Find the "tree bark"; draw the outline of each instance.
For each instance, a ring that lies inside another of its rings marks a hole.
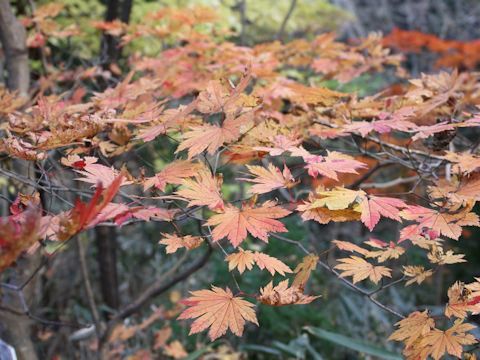
[[[30,78],[28,58],[28,52],[26,44],[26,31],[16,18],[8,0],[0,0],[0,39],[5,54],[7,75],[7,86],[10,91],[19,91],[22,96],[27,96],[30,84]],[[34,360],[38,359],[33,342],[30,337],[31,327],[31,320],[25,316],[19,316],[7,313],[0,313],[0,336],[15,347],[18,360]],[[27,280],[39,265],[40,259],[40,252],[30,255],[24,255],[18,262],[14,273],[9,280],[13,284],[20,284]],[[6,291],[1,300],[3,306],[23,312],[23,307],[16,292]],[[33,170],[29,162],[21,160],[15,160],[13,164],[18,174],[34,178]],[[34,296],[35,284],[35,277],[22,291],[27,304],[31,302]],[[19,190],[25,193],[30,193],[33,189],[27,187]]]
[[[0,40],[2,44],[6,59],[7,79],[7,86],[10,91],[19,90],[22,95],[26,96],[29,89],[30,80],[28,58],[28,53],[26,45],[26,32],[23,26],[19,23],[14,14],[8,0],[0,0]]]
[[[106,305],[113,309],[119,309],[119,295],[118,288],[117,263],[116,252],[117,248],[116,233],[116,229],[108,226],[97,226],[95,230],[96,243],[98,252],[98,261],[100,273],[100,280],[102,297]]]

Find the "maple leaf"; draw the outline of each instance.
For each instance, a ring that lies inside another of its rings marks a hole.
[[[194,249],[198,247],[203,243],[203,239],[201,237],[188,235],[181,237],[174,235],[170,234],[162,233],[163,239],[160,240],[159,243],[167,246],[166,249],[166,253],[174,253],[180,248],[184,247],[188,250]]]
[[[391,340],[404,341],[407,347],[412,346],[416,342],[418,338],[422,338],[429,333],[431,329],[435,327],[435,323],[433,319],[429,317],[428,310],[421,312],[417,311],[412,313],[406,318],[394,324],[400,328],[393,332],[387,340]]]
[[[236,118],[236,113],[229,113],[222,126],[213,125],[206,123],[199,126],[191,126],[190,131],[180,135],[183,140],[178,147],[175,153],[177,153],[185,149],[188,149],[188,158],[190,158],[201,153],[206,150],[208,154],[212,155],[225,143],[236,141],[240,135],[241,127],[245,125],[251,121],[253,117],[253,112],[251,111],[237,117]]]
[[[197,110],[203,113],[210,114],[217,113],[221,111],[228,112],[236,109],[236,103],[242,93],[249,84],[251,76],[251,65],[246,70],[236,87],[230,91],[226,89],[220,82],[213,80],[209,81],[206,87],[198,96]]]
[[[119,176],[120,172],[112,167],[108,167],[104,165],[89,162],[85,162],[85,166],[83,166],[82,170],[74,170],[79,174],[85,176],[81,178],[77,178],[73,179],[93,184],[92,186],[96,186],[100,181],[105,188],[111,185],[115,178]],[[133,183],[133,181],[128,181],[123,176],[121,186],[128,185]]]
[[[341,241],[337,240],[333,240],[333,241],[339,249],[351,252],[355,252],[359,253],[363,255],[368,255],[369,251],[354,244],[350,242]]]
[[[383,266],[375,266],[371,264],[363,259],[357,256],[352,256],[348,258],[337,259],[343,264],[339,264],[334,267],[336,269],[343,270],[340,276],[342,277],[349,276],[353,276],[353,283],[355,283],[368,278],[377,285],[379,281],[383,276],[391,277],[391,270]]]
[[[276,201],[267,201],[257,208],[255,202],[257,197],[253,197],[247,204],[242,205],[241,209],[227,204],[224,213],[214,215],[208,219],[204,226],[216,226],[212,232],[212,237],[214,242],[219,241],[226,236],[235,248],[247,237],[247,231],[253,236],[267,242],[268,238],[268,232],[286,232],[287,230],[281,222],[275,219],[281,218],[290,214],[290,211],[276,205]]]
[[[329,202],[330,207],[335,207],[333,199],[325,200],[324,195],[318,195],[321,191],[316,193],[317,195],[310,193],[308,199],[309,200],[304,200],[304,203],[297,206],[297,210],[302,213],[301,216],[303,221],[310,220],[314,220],[322,224],[326,224],[331,221],[338,222],[342,222],[354,220],[360,220],[361,213],[355,209],[348,209],[332,210],[327,207],[322,207]],[[350,204],[348,201],[348,194],[345,194],[347,198],[346,201]],[[326,196],[330,198],[331,193]],[[317,200],[321,200],[317,204]]]
[[[41,236],[44,230],[44,226],[42,222],[41,212],[34,203],[28,202],[25,210],[10,216],[0,218],[0,273],[13,263],[20,254],[34,244]]]
[[[443,247],[435,244],[431,246],[430,252],[427,255],[428,259],[433,263],[438,263],[439,265],[459,263],[462,262],[466,262],[466,260],[462,258],[466,255],[462,254],[454,254],[452,250],[448,250],[445,254]]]
[[[394,198],[386,197],[378,197],[371,195],[366,195],[361,198],[361,207],[362,211],[361,220],[365,224],[371,232],[380,219],[381,215],[401,222],[401,218],[399,214],[399,209],[407,207],[406,203],[402,200]]]
[[[279,306],[294,305],[307,304],[311,302],[321,296],[311,296],[303,294],[303,289],[296,286],[288,287],[288,279],[280,282],[277,286],[273,287],[273,282],[271,282],[263,288],[260,289],[260,296],[255,296],[256,299],[266,305],[273,306]]]
[[[243,250],[240,246],[237,253],[232,253],[224,259],[229,262],[229,271],[231,271],[236,267],[241,275],[246,269],[251,270],[255,262],[255,258],[253,253],[249,250]]]
[[[413,283],[413,282],[417,282],[417,284],[421,284],[426,278],[431,276],[433,275],[433,271],[431,269],[427,270],[425,270],[424,266],[403,266],[403,271],[402,271],[404,275],[413,278],[406,282],[405,286],[407,286]]]
[[[468,345],[476,343],[477,341],[473,335],[465,333],[477,327],[468,323],[463,323],[463,320],[457,319],[452,327],[444,331],[435,328],[431,331],[427,333],[421,341],[419,346],[429,346],[429,354],[436,360],[440,359],[444,355],[445,351],[450,354],[459,358],[462,356],[462,345]]]
[[[372,238],[369,239],[371,240],[364,242],[375,248],[379,249],[381,250],[371,251],[365,257],[376,257],[378,262],[383,262],[389,259],[398,259],[401,255],[405,253],[405,249],[401,246],[398,246],[395,242],[391,242],[388,244],[384,243],[379,240]]]
[[[253,253],[249,250],[243,250],[240,246],[237,253],[232,253],[224,259],[229,262],[229,270],[231,271],[236,267],[241,275],[246,269],[251,270],[254,263],[257,263],[257,265],[262,271],[265,267],[273,276],[277,272],[283,276],[287,273],[291,273],[292,272],[290,268],[282,262],[274,257],[268,255],[257,251]]]
[[[321,207],[326,207],[330,210],[342,210],[348,208],[351,204],[357,200],[357,197],[361,196],[365,193],[362,191],[356,191],[341,187],[336,187],[329,191],[317,191],[316,194],[317,199],[310,205],[310,209]]]
[[[204,168],[198,170],[198,173],[194,175],[195,180],[191,179],[184,179],[182,184],[187,187],[176,192],[176,194],[189,200],[188,207],[197,205],[200,206],[206,205],[212,210],[224,208],[224,203],[220,191],[223,180],[220,174],[213,176],[208,169]]]
[[[458,222],[468,214],[468,211],[459,212],[452,214],[450,214],[444,210],[440,211],[434,209],[430,209],[419,206],[410,205],[399,212],[399,215],[406,220],[414,220],[420,222],[417,226],[418,229],[427,228],[437,232],[442,235],[455,239],[459,238],[462,230],[461,226]],[[476,219],[472,219],[474,223]]]
[[[474,296],[471,290],[465,286],[464,282],[457,281],[450,287],[448,291],[448,295],[449,301],[445,310],[445,315],[448,317],[455,316],[455,317],[463,319],[467,317],[467,312],[471,312],[478,313],[480,310],[480,297]]]
[[[193,322],[189,335],[194,334],[202,331],[210,327],[209,336],[212,341],[226,333],[229,328],[235,335],[240,336],[243,334],[243,329],[245,324],[245,320],[253,322],[258,326],[258,322],[255,313],[253,309],[254,305],[240,297],[234,296],[228,287],[224,290],[212,285],[212,290],[202,290],[190,292],[193,296],[183,300],[183,303],[190,307],[183,311],[177,319],[189,319],[198,318]]]
[[[303,291],[307,282],[312,271],[316,269],[317,263],[319,257],[314,254],[309,254],[308,256],[304,257],[300,263],[297,266],[294,271],[296,275],[292,284],[292,287],[297,287]]]
[[[56,235],[59,240],[63,241],[68,239],[81,231],[86,230],[96,225],[101,222],[106,220],[106,218],[101,216],[97,216],[113,199],[121,185],[123,178],[123,171],[122,173],[111,182],[110,186],[103,190],[103,186],[101,182],[97,183],[97,188],[89,204],[88,205],[82,202],[77,199],[74,208],[60,220],[60,226]]]
[[[338,101],[338,98],[343,97],[349,96],[349,94],[336,91],[323,87],[309,87],[299,84],[292,84],[288,85],[288,89],[292,91],[290,97],[289,95],[290,100],[303,103],[317,104],[320,103],[327,106],[332,105]]]
[[[366,164],[363,163],[354,159],[348,155],[335,151],[327,151],[328,155],[324,157],[320,155],[308,157],[303,157],[307,164],[304,168],[308,169],[308,174],[316,178],[319,174],[330,178],[334,180],[338,180],[337,173],[348,173],[359,174],[355,169],[366,168]]]
[[[278,188],[289,188],[293,187],[296,183],[293,178],[290,171],[286,166],[282,172],[275,166],[269,162],[268,168],[252,165],[246,165],[251,174],[256,177],[254,179],[242,178],[237,178],[237,180],[244,180],[257,183],[251,187],[246,193],[258,193],[256,194],[266,193]]]
[[[193,163],[189,160],[178,160],[169,164],[153,177],[146,178],[143,184],[144,188],[144,191],[150,188],[154,185],[162,191],[165,191],[166,184],[182,184],[185,178],[191,177],[196,175],[199,167],[199,163]]]
[[[292,271],[288,266],[281,261],[276,258],[260,252],[255,252],[254,257],[257,265],[262,271],[265,267],[273,276],[277,272],[283,276],[287,273],[291,273]]]
[[[445,159],[455,164],[452,167],[452,171],[456,173],[470,173],[476,170],[480,165],[480,157],[478,156],[466,153],[458,153],[446,151]]]

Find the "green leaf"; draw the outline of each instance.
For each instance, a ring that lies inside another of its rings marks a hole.
[[[336,333],[330,332],[320,328],[312,327],[304,327],[304,329],[314,336],[325,340],[333,342],[339,345],[350,349],[356,351],[366,354],[372,355],[378,357],[382,359],[393,360],[402,360],[401,356],[389,351],[361,341]]]
[[[278,356],[281,356],[282,354],[279,350],[266,346],[254,344],[245,344],[247,345],[243,345],[239,346],[238,350],[241,351],[249,351],[262,352]]]

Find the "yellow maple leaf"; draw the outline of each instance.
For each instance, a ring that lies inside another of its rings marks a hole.
[[[317,262],[319,258],[316,254],[310,254],[303,258],[301,263],[298,264],[294,271],[296,275],[292,284],[292,287],[297,287],[303,291],[310,275],[312,271],[316,269],[317,265]]]
[[[394,324],[400,328],[393,332],[387,340],[391,340],[404,341],[406,346],[409,347],[413,345],[417,340],[418,338],[422,338],[431,331],[432,328],[434,328],[435,324],[434,320],[430,317],[427,310],[421,312],[417,311],[412,313],[406,318]]]
[[[403,266],[403,271],[402,271],[405,276],[413,278],[406,282],[405,286],[407,286],[413,283],[413,282],[417,282],[417,284],[421,284],[426,278],[432,275],[433,275],[433,272],[430,268],[429,270],[425,270],[423,266]]]

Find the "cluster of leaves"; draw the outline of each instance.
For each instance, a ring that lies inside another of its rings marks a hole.
[[[212,341],[229,331],[242,336],[246,320],[258,325],[253,303],[243,298],[247,296],[266,306],[305,305],[319,297],[305,294],[307,280],[318,265],[395,316],[405,317],[373,296],[393,284],[421,284],[442,266],[465,261],[463,254],[454,254],[452,240],[459,240],[464,226],[480,226],[479,219],[473,208],[480,195],[478,144],[454,144],[456,134],[480,127],[480,84],[475,74],[455,71],[422,76],[396,88],[396,92],[384,91],[365,97],[321,87],[321,81],[334,79],[343,84],[367,72],[396,67],[398,77],[409,76],[400,66],[402,56],[391,53],[378,33],[351,45],[335,41],[333,33],[320,36],[312,41],[274,42],[246,48],[228,42],[216,43],[215,30],[209,35],[190,26],[216,20],[211,9],[196,7],[179,10],[163,9],[150,15],[155,21],[129,25],[118,22],[94,24],[125,44],[140,37],[157,38],[176,36],[185,42],[152,56],[131,55],[129,73],[113,87],[82,101],[84,80],[95,81],[95,69],[51,74],[40,88],[44,90],[26,104],[2,88],[0,94],[1,128],[5,135],[0,144],[0,150],[10,157],[34,161],[42,175],[35,187],[56,199],[60,191],[75,191],[58,173],[69,173],[97,190],[79,192],[91,198],[88,204],[81,201],[63,211],[59,203],[42,210],[39,201],[18,200],[28,204],[23,212],[14,207],[12,216],[0,222],[0,263],[3,270],[24,250],[34,251],[42,243],[31,244],[38,239],[62,242],[99,224],[113,221],[120,226],[141,221],[159,221],[171,224],[171,232],[160,235],[167,253],[207,247],[221,248],[230,271],[247,272],[255,265],[281,277],[293,271],[283,261],[263,252],[246,248],[255,240],[285,242],[304,250],[306,257],[296,265],[294,279],[259,285],[257,295],[245,294],[235,279],[236,295],[228,286],[192,291],[180,319],[194,319],[190,333],[208,330]],[[458,318],[448,330],[439,330],[427,312],[415,312],[397,324],[401,327],[390,338],[406,342],[405,354],[411,359],[439,358],[446,352],[460,357],[464,346],[477,342],[469,332],[474,326],[462,322],[468,312],[478,312],[478,283],[464,285],[457,283],[450,290],[446,316]],[[314,247],[304,239],[291,239],[277,234],[289,231],[280,218],[293,217],[323,225],[332,222],[360,221],[373,235],[362,245],[352,236],[349,242],[322,238]],[[162,169],[143,169],[130,161],[129,154],[144,146],[170,155]],[[375,239],[377,226],[384,218],[403,224],[397,238],[389,243]],[[331,267],[321,259],[329,250],[315,256],[315,249],[335,248],[353,255],[336,259],[337,264]],[[291,66],[312,73],[310,87],[283,75]],[[57,78],[74,86],[68,94],[56,94],[52,83]],[[226,193],[222,175],[235,174],[230,183],[238,185],[238,194]],[[2,174],[30,184],[30,180],[4,169]],[[375,290],[364,290],[355,284],[362,281],[367,288],[381,283]],[[42,25],[38,13],[31,20]],[[107,161],[116,157],[115,168]],[[51,173],[61,163],[65,168]]]
[[[480,62],[479,52],[480,48],[480,40],[469,41],[447,40],[443,40],[435,35],[423,33],[417,30],[403,30],[395,27],[392,32],[385,37],[384,44],[399,50],[405,53],[417,53],[426,50],[432,53],[440,54],[435,63],[436,68],[444,67],[474,69],[477,69]]]

